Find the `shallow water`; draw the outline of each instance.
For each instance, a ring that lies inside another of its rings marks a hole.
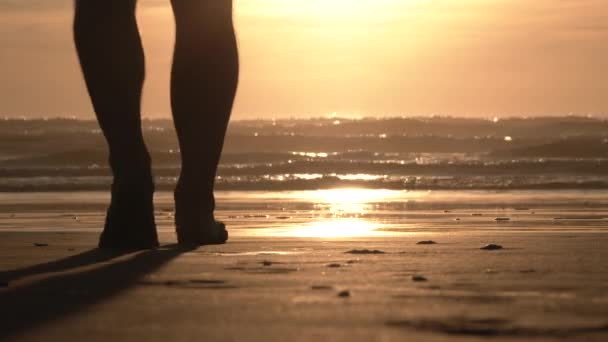
[[[480,231],[511,232],[595,232],[608,230],[608,198],[605,191],[596,190],[526,191],[405,191],[366,189],[336,189],[312,191],[250,191],[217,191],[217,217],[227,224],[233,236],[271,236],[317,238],[375,237],[388,238],[397,234],[468,232]],[[0,231],[27,231],[100,230],[103,224],[105,208],[110,196],[105,192],[46,192],[42,193],[0,193]],[[173,206],[171,192],[158,192],[155,197],[157,224],[160,230],[173,230]]]

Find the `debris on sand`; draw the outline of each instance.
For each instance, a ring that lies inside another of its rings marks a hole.
[[[385,254],[385,252],[380,250],[361,249],[355,249],[351,250],[344,253],[351,254]]]
[[[268,260],[265,260],[260,263],[264,266],[270,266],[274,263],[273,262]]]
[[[352,264],[361,262],[361,260],[359,259],[355,259],[357,260],[349,260],[345,262],[348,264]]]
[[[477,217],[484,216],[480,213],[472,213],[471,216],[475,216]]]
[[[426,277],[419,275],[416,275],[412,276],[412,281],[417,282],[424,282],[428,280]]]
[[[495,221],[499,222],[510,221],[510,218],[506,217],[498,217],[494,219],[496,220]]]
[[[487,245],[482,247],[479,249],[486,250],[499,250],[504,248],[500,245],[496,244],[489,244]]]
[[[39,247],[45,247],[50,246],[46,243],[40,243],[37,242],[33,243],[34,246]]]
[[[415,244],[422,245],[429,245],[436,244],[438,243],[432,240],[422,240],[424,241],[419,241]]]
[[[332,264],[328,264],[327,267],[332,268],[338,268],[342,266],[341,264],[337,263],[330,263]]]
[[[69,248],[66,250],[71,251],[75,251],[75,248]]]
[[[346,298],[351,296],[351,295],[350,291],[346,290],[345,290],[338,292],[338,297]]]
[[[333,288],[332,286],[326,285],[312,285],[311,288],[313,290],[332,290]]]

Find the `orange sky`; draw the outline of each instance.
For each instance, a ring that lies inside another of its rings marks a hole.
[[[539,115],[577,113],[608,116],[608,13],[604,0],[236,0],[236,21],[241,51],[242,75],[235,110],[235,118],[326,115],[334,112],[343,116],[445,114],[475,116]],[[93,118],[82,81],[71,42],[71,0],[0,0],[0,115],[29,116],[75,115],[82,118]],[[145,117],[169,117],[168,80],[173,34],[173,20],[166,0],[140,0],[138,17],[147,53],[148,73],[144,99]]]

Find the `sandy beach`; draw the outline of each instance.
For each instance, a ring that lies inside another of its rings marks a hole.
[[[170,224],[169,193],[157,196],[161,249],[120,255],[94,249],[103,215],[104,193],[73,193],[58,197],[54,194],[3,194],[0,236],[0,264],[2,325],[0,339],[25,341],[190,340],[224,341],[313,340],[351,341],[452,340],[479,340],[490,337],[499,340],[569,340],[604,341],[608,336],[608,256],[605,212],[600,199],[583,209],[568,199],[570,210],[538,202],[538,208],[477,208],[471,194],[470,209],[431,209],[430,195],[417,197],[419,210],[412,208],[399,220],[389,214],[394,210],[376,210],[370,230],[359,224],[349,237],[341,228],[354,223],[355,201],[329,224],[315,210],[293,210],[293,206],[305,207],[307,200],[283,201],[293,194],[253,201],[267,209],[244,210],[239,195],[221,194],[219,216],[230,224],[232,238],[228,244],[188,250],[177,248]],[[505,203],[505,194],[484,194],[488,204],[493,196]],[[521,203],[523,197],[534,198],[529,194],[506,194]],[[479,249],[488,244],[501,245],[499,250]],[[414,227],[405,223],[413,220],[420,223]],[[313,236],[324,229],[326,236]],[[495,221],[499,215],[510,221]],[[51,205],[46,199],[57,198]]]

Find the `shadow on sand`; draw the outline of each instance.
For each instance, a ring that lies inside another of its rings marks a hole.
[[[43,273],[65,271],[79,267],[90,266],[122,256],[127,259],[117,261],[91,269],[73,273],[61,274],[20,286],[13,289],[9,288],[0,292],[0,323],[0,340],[4,340],[10,337],[15,337],[24,332],[38,327],[44,324],[78,312],[115,295],[135,284],[140,278],[158,269],[176,257],[193,249],[180,247],[176,245],[167,245],[159,249],[134,253],[132,257],[126,258],[126,253],[113,253],[95,249],[60,260],[3,273],[4,279],[9,280]]]

